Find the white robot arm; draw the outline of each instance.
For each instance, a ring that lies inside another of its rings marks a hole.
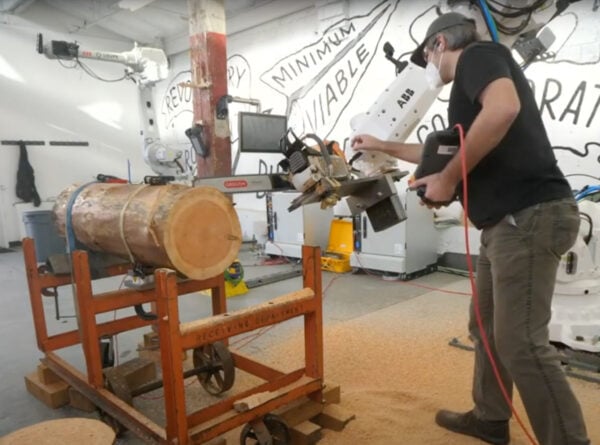
[[[353,117],[351,121],[352,134],[370,134],[380,139],[401,142],[406,140],[434,102],[441,89],[433,91],[429,89],[422,69],[411,63],[394,59],[392,46],[387,42],[383,48],[387,59],[393,62],[396,68],[397,76],[385,89],[366,112]],[[505,17],[500,14],[496,14],[498,26],[507,32],[497,34],[499,42],[511,48],[516,59],[525,67],[545,54],[555,41],[555,35],[547,25],[557,14],[565,9],[570,1],[556,0],[556,8],[552,8],[552,1],[529,0],[505,0],[507,13],[516,17]],[[479,33],[484,39],[491,34],[486,24],[492,16],[483,12],[488,2],[479,2],[479,7],[475,6],[475,1],[447,0],[439,2],[438,13],[444,13],[454,11],[474,19]],[[369,175],[396,166],[396,159],[382,153],[369,151],[364,153],[354,165],[365,174]],[[526,15],[528,8],[535,14],[534,19],[529,16],[525,21],[514,13],[520,9]],[[517,33],[508,32],[515,21],[521,23],[522,29]]]
[[[122,52],[112,52],[81,49],[76,42],[52,41],[44,44],[42,34],[38,34],[37,47],[38,52],[50,59],[73,60],[80,64],[80,59],[89,59],[115,63],[126,66],[126,77],[132,79],[137,83],[140,90],[139,101],[139,109],[142,122],[143,148],[143,156],[145,161],[152,169],[156,173],[162,176],[172,176],[179,179],[187,177],[183,164],[179,161],[183,154],[182,150],[170,148],[161,142],[156,125],[156,118],[155,107],[153,106],[152,89],[156,83],[167,78],[169,71],[167,56],[162,49],[156,48],[134,46],[133,50]]]
[[[136,43],[132,50],[120,53],[103,51],[81,49],[76,42],[54,41],[44,44],[42,34],[38,34],[37,47],[38,53],[43,54],[50,59],[72,60],[87,59],[99,60],[107,62],[119,63],[126,66],[129,70],[128,74],[138,82],[141,86],[152,85],[159,81],[164,80],[168,75],[168,61],[166,55],[162,49],[145,47],[138,47]]]

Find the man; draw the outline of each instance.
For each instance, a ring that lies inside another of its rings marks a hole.
[[[578,210],[568,183],[559,169],[528,82],[507,48],[494,42],[479,42],[474,22],[456,12],[439,16],[430,26],[423,42],[412,55],[411,60],[425,69],[425,74],[432,88],[453,82],[448,111],[449,126],[459,123],[464,127],[468,177],[468,214],[475,226],[482,230],[480,251],[477,268],[477,285],[480,312],[487,337],[504,386],[512,397],[513,382],[518,388],[535,434],[540,445],[580,445],[589,444],[581,409],[563,373],[555,350],[549,343],[548,325],[551,315],[551,302],[559,259],[575,242],[579,225]],[[437,413],[436,424],[452,431],[476,437],[490,444],[508,444],[510,440],[508,422],[512,412],[502,393],[485,350],[472,303],[469,328],[475,347],[473,391],[474,410],[461,414],[443,410]],[[454,197],[461,181],[461,159],[457,154],[440,173],[418,179],[411,187],[426,186],[425,198],[433,202],[448,202]],[[381,141],[369,135],[358,135],[352,141],[354,150],[378,150],[417,164],[421,160],[422,145]]]

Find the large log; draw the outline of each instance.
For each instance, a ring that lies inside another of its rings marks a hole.
[[[209,187],[191,187],[172,184],[160,186],[121,184],[92,183],[83,188],[77,196],[72,206],[71,218],[74,235],[79,242],[91,250],[114,254],[146,265],[172,268],[193,279],[207,279],[219,275],[236,259],[241,243],[241,230],[239,220],[230,200],[216,189]],[[73,185],[61,193],[54,207],[55,222],[60,233],[65,235],[67,207],[71,196],[79,187]]]

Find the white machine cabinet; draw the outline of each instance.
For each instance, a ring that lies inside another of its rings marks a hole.
[[[411,279],[435,271],[437,266],[438,233],[434,226],[433,211],[424,206],[420,205],[420,199],[414,191],[408,191],[401,198],[406,209],[407,219],[403,222],[380,232],[374,232],[372,227],[365,213],[354,218],[354,251],[351,256],[350,263],[352,267],[363,269],[369,269],[398,274],[401,279]]]
[[[293,200],[301,194],[297,192],[273,192],[266,195],[267,210],[268,240],[265,245],[265,253],[272,255],[278,255],[295,258],[301,258],[302,245],[319,246],[323,252],[327,249],[330,226],[333,217],[333,208],[321,209],[319,203],[305,205],[291,212],[287,210]]]

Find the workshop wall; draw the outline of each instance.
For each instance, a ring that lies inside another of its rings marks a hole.
[[[132,49],[132,44],[110,40],[60,34],[54,31],[35,27],[16,17],[10,17],[10,22],[0,24],[0,117],[0,140],[33,140],[44,141],[45,145],[28,147],[29,160],[34,170],[37,189],[43,202],[40,209],[51,209],[53,198],[72,183],[84,183],[92,180],[99,173],[128,177],[128,159],[134,179],[138,180],[152,171],[143,162],[139,133],[138,98],[137,88],[131,81],[103,82],[87,75],[80,69],[69,69],[74,63],[50,60],[36,52],[36,34],[41,31],[46,39],[78,41],[82,47],[118,52]],[[0,246],[6,246],[8,242],[20,240],[23,236],[22,211],[34,208],[32,204],[20,204],[15,194],[16,176],[19,157],[19,147],[0,145]],[[123,66],[87,60],[87,65],[99,76],[106,79],[115,79],[123,76]],[[49,146],[49,141],[80,141],[89,143],[88,147]]]
[[[313,132],[322,138],[335,139],[349,150],[350,118],[366,110],[394,77],[394,66],[384,58],[382,47],[387,40],[395,47],[395,55],[405,61],[436,15],[437,1],[372,1],[317,1],[318,6],[228,37],[228,58],[229,94],[261,100],[262,112],[286,115],[297,134]],[[600,12],[592,11],[592,1],[583,1],[574,4],[550,25],[557,39],[550,49],[556,55],[545,62],[533,63],[527,71],[560,165],[575,189],[598,182],[598,164],[600,160],[600,84],[597,77],[600,58]],[[177,85],[190,79],[188,53],[183,53],[171,58],[173,77],[155,99],[160,104],[163,138],[186,147],[183,130],[191,124],[191,90]],[[246,239],[261,225],[255,221],[264,219],[265,204],[261,194],[235,196]],[[408,141],[421,141],[428,132],[445,126],[449,90],[447,86]],[[280,157],[275,154],[241,154],[237,173],[264,173],[275,171]],[[237,111],[256,111],[251,106],[232,104],[230,108],[233,153],[237,148]],[[532,17],[540,21],[552,14],[549,10]]]
[[[367,109],[394,77],[394,66],[384,58],[382,47],[387,40],[395,47],[395,56],[405,60],[436,15],[434,0],[352,0],[348,1],[316,0],[317,6],[228,35],[228,82],[230,95],[260,100],[262,112],[287,115],[296,133],[313,132],[323,138],[334,139],[348,149],[351,117]],[[44,32],[47,39],[77,40],[81,45],[104,50],[124,51],[131,49],[131,44],[109,39],[92,38],[41,29],[15,17],[0,25],[0,89],[2,93],[0,139],[29,139],[46,141],[46,145],[29,147],[30,161],[35,170],[37,187],[44,201],[49,201],[70,183],[90,181],[98,172],[127,177],[127,159],[132,165],[132,180],[138,181],[151,170],[142,161],[136,86],[129,82],[104,83],[90,77],[80,69],[69,69],[35,52],[35,33]],[[593,10],[594,1],[584,0],[574,4],[550,25],[557,39],[550,49],[556,55],[547,61],[534,63],[527,71],[559,162],[574,188],[597,182],[600,151],[600,83],[597,76],[600,60],[600,12]],[[170,55],[171,77],[157,85],[155,92],[162,141],[186,151],[186,163],[191,168],[194,163],[189,142],[183,133],[192,121],[192,90],[179,85],[190,80],[189,52]],[[14,191],[18,158],[18,147],[0,146],[0,246],[21,238],[19,212],[26,206],[18,205]],[[245,239],[263,239],[265,227],[265,202],[262,194],[235,195]],[[446,88],[408,141],[419,141],[430,131],[444,127],[448,93]],[[258,174],[276,171],[279,155],[241,154],[236,173]],[[123,67],[89,60],[88,64],[100,76],[113,79],[123,75]],[[256,111],[252,106],[230,103],[233,158],[237,149],[237,111]],[[88,141],[90,147],[49,147],[49,140]],[[281,6],[285,1],[271,3],[273,9]]]

